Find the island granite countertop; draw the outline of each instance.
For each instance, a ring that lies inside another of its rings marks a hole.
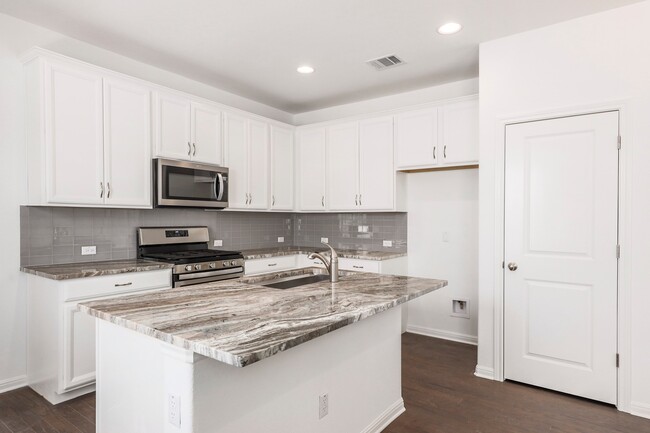
[[[447,281],[365,273],[343,273],[339,283],[320,282],[283,290],[266,287],[256,284],[265,279],[280,278],[292,275],[324,272],[316,267],[292,271],[184,287],[149,294],[125,296],[80,304],[81,310],[93,316],[222,362],[238,367],[243,367],[394,307],[447,285]]]
[[[322,247],[287,246],[285,247],[276,247],[253,249],[241,251],[245,259],[250,260],[268,258],[280,256],[303,254],[309,254],[313,252],[329,253],[329,249]],[[353,249],[343,249],[335,248],[339,258],[344,258],[379,261],[392,259],[406,256],[408,252],[402,251],[372,251]]]
[[[86,262],[63,264],[31,266],[24,266],[20,268],[22,272],[54,280],[62,280],[120,274],[124,273],[148,271],[173,268],[173,264],[137,259],[127,259],[125,260],[118,260],[91,262]]]

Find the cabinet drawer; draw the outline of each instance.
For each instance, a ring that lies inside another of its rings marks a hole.
[[[290,256],[283,256],[252,260],[247,260],[245,263],[245,274],[248,275],[273,272],[295,268],[297,264],[295,254]]]
[[[339,270],[355,271],[375,273],[380,273],[380,262],[378,261],[365,260],[353,259],[339,258]]]
[[[152,271],[125,273],[119,274],[85,278],[71,280],[65,283],[62,291],[63,301],[74,301],[105,296],[161,288],[171,287],[171,270],[165,269]]]

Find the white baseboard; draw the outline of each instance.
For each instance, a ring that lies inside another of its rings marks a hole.
[[[478,340],[476,336],[458,333],[444,330],[436,329],[413,325],[407,325],[407,332],[413,333],[426,336],[448,340],[462,343],[467,344],[476,345],[478,344]]]
[[[630,413],[633,415],[641,417],[650,419],[650,404],[635,402],[631,402],[630,407]]]
[[[400,415],[405,411],[404,400],[401,398],[388,408],[376,419],[367,427],[360,433],[379,433],[383,430],[393,421]]]
[[[0,393],[8,392],[9,391],[26,386],[27,386],[27,379],[26,375],[17,376],[9,379],[0,380]]]
[[[494,368],[485,367],[477,365],[475,369],[475,371],[474,375],[477,377],[491,380],[495,380],[494,372]]]

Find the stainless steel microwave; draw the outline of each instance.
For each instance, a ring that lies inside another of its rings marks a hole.
[[[228,207],[228,168],[206,164],[165,159],[153,159],[154,207],[212,208],[221,209]]]

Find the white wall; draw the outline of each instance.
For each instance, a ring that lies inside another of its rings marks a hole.
[[[496,250],[499,221],[495,215],[500,197],[498,156],[502,155],[503,139],[501,121],[526,116],[543,117],[553,113],[579,112],[603,104],[624,100],[628,109],[622,114],[623,136],[624,188],[622,196],[628,218],[623,221],[622,264],[623,293],[629,293],[631,297],[618,300],[627,308],[621,316],[630,320],[630,328],[620,330],[619,348],[622,358],[623,384],[630,384],[620,397],[619,407],[650,417],[650,276],[648,269],[650,260],[650,152],[650,65],[648,46],[650,39],[650,1],[640,3],[483,44],[480,53],[480,117],[481,139],[479,188],[480,192],[479,245],[479,347],[477,371],[485,373],[495,366],[494,339],[494,303],[495,277],[501,270],[501,258]]]
[[[26,192],[24,118],[24,86],[23,69],[19,57],[35,45],[160,84],[182,90],[258,114],[286,122],[292,122],[292,116],[284,112],[135,61],[2,14],[0,14],[0,159],[2,166],[0,173],[0,226],[3,230],[2,243],[0,250],[0,274],[3,278],[0,287],[0,391],[24,384],[25,375],[25,299],[19,271],[20,242],[19,227],[19,205],[26,201]]]
[[[408,273],[412,276],[445,279],[449,281],[449,286],[408,303],[408,331],[475,344],[477,338],[478,316],[478,169],[465,169],[461,170],[414,173],[407,175],[408,207]],[[470,319],[451,317],[452,299],[469,299]],[[447,243],[442,237],[447,232]]]

